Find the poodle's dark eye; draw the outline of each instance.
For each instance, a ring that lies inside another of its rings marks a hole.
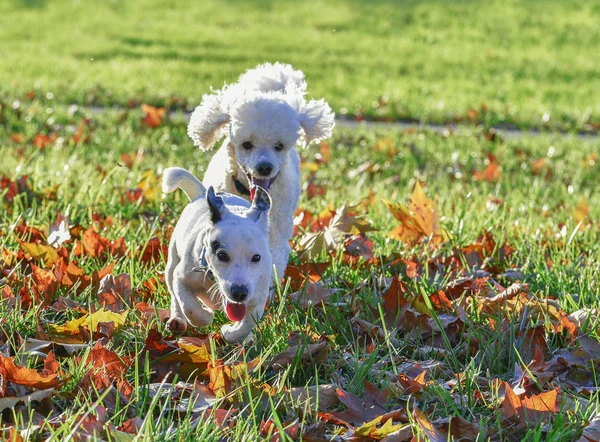
[[[258,254],[254,254],[252,258],[252,262],[255,263],[259,262],[261,260],[261,256]]]
[[[253,148],[254,147],[252,142],[248,141],[247,141],[243,143],[242,142],[242,147],[247,150],[249,150]]]
[[[279,142],[275,144],[274,149],[277,151],[281,151],[284,147],[283,143]]]
[[[222,251],[219,251],[217,254],[217,259],[222,262],[228,262],[230,261],[230,257],[229,256],[226,252]]]

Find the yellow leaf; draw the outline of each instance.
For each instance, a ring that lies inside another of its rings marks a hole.
[[[101,323],[113,322],[115,326],[115,332],[118,332],[122,328],[125,323],[128,311],[121,313],[117,313],[107,310],[101,309],[93,313],[89,313],[78,319],[71,320],[62,326],[52,325],[49,326],[50,335],[60,335],[64,337],[70,336],[74,338],[79,342],[83,342],[80,335],[79,327],[83,327],[91,332],[95,332],[98,324]]]
[[[388,417],[384,423],[379,429],[377,427],[386,415],[381,415],[369,422],[367,422],[362,425],[355,430],[355,434],[360,436],[369,437],[378,440],[382,439],[392,433],[399,430],[409,424],[405,423],[400,423],[394,424],[393,419]]]
[[[405,242],[411,246],[419,242],[427,236],[436,245],[451,238],[450,234],[440,226],[440,218],[437,200],[431,200],[427,198],[419,182],[416,184],[408,207],[385,200],[383,200],[386,205],[394,217],[400,221],[400,225],[394,228],[388,235],[390,238]]]
[[[142,176],[142,178],[138,184],[137,187],[142,190],[145,199],[149,201],[156,200],[161,193],[159,182],[157,177],[152,169],[148,169]]]
[[[20,244],[23,250],[31,256],[31,258],[38,262],[43,262],[45,267],[48,268],[52,267],[59,259],[59,256],[56,250],[52,247],[47,245],[33,243],[21,242],[20,240]]]
[[[576,206],[573,210],[573,215],[576,223],[578,224],[584,220],[585,218],[589,216],[589,206],[587,201],[585,197],[583,197],[580,202],[578,206]]]

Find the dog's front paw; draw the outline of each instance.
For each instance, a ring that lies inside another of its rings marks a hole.
[[[173,333],[182,333],[186,330],[187,326],[185,320],[179,318],[173,317],[168,320],[168,321],[166,325],[168,330]]]
[[[238,343],[245,342],[253,338],[251,331],[247,329],[240,327],[235,324],[227,324],[221,327],[221,331],[223,338],[228,342],[234,343]]]

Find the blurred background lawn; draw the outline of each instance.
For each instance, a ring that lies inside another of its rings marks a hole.
[[[209,89],[235,80],[242,71],[265,61],[289,62],[306,73],[312,97],[326,97],[339,114],[433,122],[476,121],[488,124],[508,123],[523,127],[597,130],[600,123],[600,62],[600,3],[596,1],[391,1],[337,0],[297,2],[253,0],[227,1],[174,1],[6,0],[0,3],[0,95],[5,98],[50,97],[56,102],[103,105],[112,104],[127,105],[131,100],[175,107],[192,108]]]

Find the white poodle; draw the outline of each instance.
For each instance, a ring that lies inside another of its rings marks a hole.
[[[215,309],[223,309],[234,323],[222,326],[223,337],[228,341],[239,341],[245,338],[263,314],[271,283],[272,267],[268,233],[268,214],[271,204],[269,196],[262,188],[258,188],[255,198],[251,206],[244,198],[223,193],[216,194],[211,186],[206,190],[200,181],[184,168],[167,168],[163,174],[163,192],[168,193],[181,188],[190,199],[176,226],[170,243],[165,278],[171,297],[171,317],[167,325],[172,332],[183,332],[189,324],[200,327],[212,324]]]
[[[221,147],[211,160],[203,181],[205,185],[223,191],[236,194],[251,200],[257,186],[267,189],[271,197],[273,208],[270,212],[270,245],[277,278],[283,277],[291,249],[288,243],[293,233],[293,219],[301,191],[300,176],[300,159],[295,147],[300,142],[304,147],[313,141],[319,141],[330,137],[335,123],[334,114],[324,99],[305,101],[306,84],[303,73],[294,69],[289,65],[276,63],[262,65],[243,74],[237,83],[211,94],[204,95],[201,103],[192,114],[188,128],[188,133],[195,145],[206,151],[211,150],[217,142],[226,137]]]

